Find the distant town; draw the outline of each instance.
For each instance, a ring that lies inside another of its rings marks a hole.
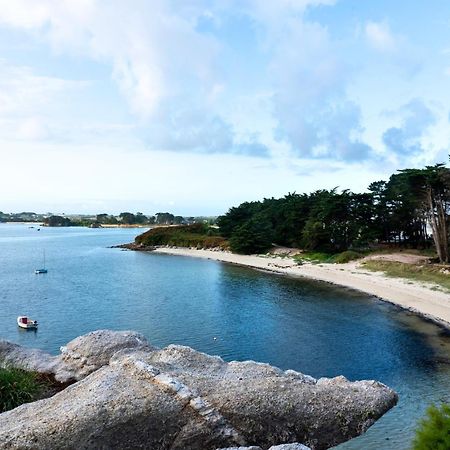
[[[44,214],[32,212],[6,213],[0,211],[0,222],[14,222],[39,223],[45,226],[55,227],[68,226],[109,227],[114,226],[134,226],[169,225],[188,225],[196,223],[214,224],[218,217],[195,216],[187,217],[179,216],[166,212],[160,212],[153,215],[146,215],[140,212],[133,213],[129,212],[123,212],[117,215],[108,214],[104,213],[91,215],[79,214],[56,214],[49,212]]]

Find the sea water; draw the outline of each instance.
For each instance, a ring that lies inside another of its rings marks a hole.
[[[342,445],[338,449],[400,450],[409,448],[417,422],[431,402],[450,401],[450,338],[437,326],[370,296],[352,290],[303,279],[275,275],[208,260],[121,250],[110,246],[133,241],[142,229],[39,228],[21,224],[0,224],[0,337],[30,347],[35,347],[56,354],[60,346],[80,335],[96,329],[135,330],[144,334],[153,345],[164,346],[173,343],[187,345],[204,352],[221,356],[226,360],[255,360],[269,363],[284,369],[290,368],[317,377],[344,376],[351,380],[376,379],[395,389],[400,395],[399,404],[375,424],[365,435]],[[39,330],[35,332],[18,329],[16,322],[17,315],[27,315],[39,321]],[[35,275],[34,270],[42,266],[45,250],[47,274]]]

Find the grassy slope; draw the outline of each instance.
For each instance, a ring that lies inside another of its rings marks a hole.
[[[450,268],[441,265],[427,264],[410,264],[388,261],[370,260],[363,263],[363,268],[373,271],[379,271],[390,277],[404,278],[410,280],[435,284],[444,290],[450,292]]]

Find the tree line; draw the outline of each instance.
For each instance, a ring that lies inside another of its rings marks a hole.
[[[231,250],[241,253],[260,253],[268,250],[273,244],[327,252],[340,252],[350,249],[365,249],[375,245],[402,246],[412,248],[430,248],[433,244],[441,262],[449,263],[450,170],[443,163],[421,169],[409,169],[401,170],[391,176],[388,181],[379,181],[371,183],[365,193],[354,193],[348,190],[338,192],[337,188],[330,190],[318,190],[309,194],[289,193],[282,198],[276,199],[272,198],[261,201],[247,202],[232,208],[224,215],[219,217],[217,223],[220,229],[220,234],[229,240]]]

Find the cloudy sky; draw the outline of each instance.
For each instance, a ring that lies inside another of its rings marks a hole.
[[[65,0],[0,0],[0,209],[6,212],[23,210],[84,213],[134,211],[149,213],[168,210],[181,215],[221,213],[243,201],[337,186],[362,191],[372,181],[388,177],[394,170],[448,160],[450,137],[450,5],[448,0],[412,0],[407,3],[389,0]]]

